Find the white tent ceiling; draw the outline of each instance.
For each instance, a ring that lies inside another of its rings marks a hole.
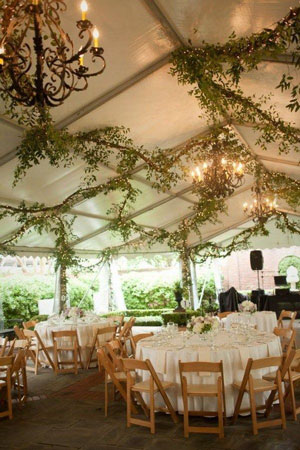
[[[142,144],[147,148],[161,147],[170,148],[186,142],[190,138],[203,134],[207,129],[205,118],[199,118],[200,111],[195,99],[187,94],[188,89],[178,85],[176,79],[169,75],[169,56],[172,51],[191,37],[196,45],[203,40],[211,43],[224,42],[234,30],[238,36],[248,35],[271,25],[286,14],[290,6],[298,6],[298,1],[286,0],[205,0],[95,0],[89,3],[89,15],[101,30],[100,39],[105,51],[107,68],[102,76],[90,80],[88,91],[72,95],[62,106],[52,111],[58,128],[67,126],[71,132],[98,127],[121,125],[131,128],[131,135],[136,144]],[[51,205],[71,194],[79,185],[84,166],[79,162],[70,168],[54,169],[45,162],[29,171],[26,177],[12,189],[13,174],[16,164],[15,149],[23,130],[4,116],[0,116],[0,202],[18,204],[21,200],[44,202]],[[141,169],[133,175],[134,183],[143,192],[131,212],[137,223],[147,226],[174,229],[181,219],[190,215],[194,200],[189,183],[182,183],[168,193],[160,194],[153,190]],[[107,231],[110,217],[106,213],[112,202],[118,199],[118,193],[105,196],[101,195],[75,206],[70,213],[77,216],[73,229],[78,237],[73,246],[80,254],[91,255],[108,246],[121,244],[122,240]],[[300,118],[286,108],[290,95],[273,88],[278,84],[282,73],[288,71],[298,77],[291,65],[289,55],[283,55],[280,61],[264,61],[259,65],[259,69],[244,76],[241,84],[246,94],[268,94],[272,89],[272,101],[283,119],[294,122],[299,128]],[[215,225],[207,224],[202,229],[204,239],[213,239],[219,242],[225,241],[249,225],[242,211],[242,202],[250,200],[252,180],[249,176],[244,186],[236,191],[228,201],[228,214],[220,215],[220,223]],[[255,145],[256,132],[246,124],[234,128],[239,137],[259,158],[268,169],[281,171],[295,178],[300,178],[299,158],[298,154],[279,155],[276,145],[270,145],[266,152]],[[19,253],[36,254],[48,253],[54,247],[54,237],[31,232],[19,241],[16,249]],[[80,13],[79,0],[70,4],[64,23],[66,31],[73,37],[77,36],[75,25]],[[10,219],[6,219],[1,222],[1,241],[19,226]],[[111,167],[100,167],[99,179],[104,180],[116,175],[112,162]],[[265,239],[266,246],[276,246],[279,241],[284,245],[290,241],[290,236],[277,237],[269,240]],[[167,246],[157,244],[151,251],[168,251]],[[198,237],[191,234],[188,242],[192,245],[196,244]],[[289,211],[286,205],[280,204],[280,209]],[[300,214],[292,211],[295,219]]]

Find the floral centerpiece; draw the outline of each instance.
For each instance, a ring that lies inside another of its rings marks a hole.
[[[191,320],[187,326],[188,328],[189,329],[195,333],[201,334],[209,332],[218,329],[219,325],[219,321],[217,317],[214,317],[206,315],[207,316],[193,316]]]
[[[252,302],[248,300],[244,300],[239,306],[240,313],[241,312],[247,312],[252,314],[256,312],[257,310],[257,305]]]
[[[69,307],[64,310],[64,315],[65,319],[71,319],[80,318],[84,316],[84,311],[78,307]]]

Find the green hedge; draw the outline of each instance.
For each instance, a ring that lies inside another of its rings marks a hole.
[[[137,317],[135,322],[135,326],[161,326],[163,323],[163,321],[161,317],[159,316],[149,316],[147,317]]]
[[[177,324],[179,325],[177,326],[186,326],[188,321],[191,320],[192,316],[197,316],[201,315],[201,311],[196,311],[190,310],[183,313],[163,313],[162,316],[163,323],[166,324],[169,322],[173,322]]]
[[[133,317],[131,316],[138,317],[159,316],[166,312],[172,312],[172,310],[170,309],[129,309],[125,311],[113,311],[102,315],[102,317],[109,317],[117,315],[123,315],[126,317]]]

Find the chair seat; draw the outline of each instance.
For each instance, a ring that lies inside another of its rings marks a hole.
[[[125,372],[115,372],[114,375],[119,381],[125,381],[127,380],[127,376]],[[109,374],[108,375],[108,381],[111,381],[111,378]]]
[[[268,381],[264,379],[257,379],[253,378],[253,385],[254,391],[259,392],[267,391],[276,389],[276,385],[272,382]],[[233,387],[240,389],[242,382],[243,381],[234,381],[233,383]],[[245,389],[248,393],[249,391],[249,386],[247,382]]]
[[[149,380],[145,380],[145,381],[140,382],[133,385],[132,388],[133,391],[144,392],[150,392],[150,382]],[[162,381],[161,380],[161,384],[164,390],[175,385],[172,382]],[[154,392],[158,392],[159,390],[156,384],[154,382]]]
[[[190,395],[216,396],[218,393],[218,387],[216,383],[212,384],[188,384],[187,387],[187,394]]]
[[[272,381],[276,378],[276,371],[272,372],[270,372],[270,373],[263,376],[264,381],[265,380]],[[291,375],[292,381],[296,381],[300,379],[300,372],[291,371]],[[284,381],[289,381],[289,377],[287,372],[284,377]]]

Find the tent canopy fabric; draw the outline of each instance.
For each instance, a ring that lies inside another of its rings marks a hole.
[[[192,38],[195,46],[204,40],[210,43],[225,42],[234,30],[238,36],[246,36],[270,26],[284,16],[291,6],[298,6],[298,1],[285,0],[240,2],[239,0],[201,2],[193,0],[102,0],[97,2],[89,2],[89,14],[100,29],[100,42],[105,50],[107,68],[100,77],[92,78],[86,91],[74,94],[61,106],[52,110],[57,128],[67,127],[72,132],[99,127],[122,125],[130,128],[132,137],[135,143],[150,149],[158,146],[165,149],[184,144],[190,139],[203,134],[208,130],[205,118],[199,118],[201,112],[195,98],[187,94],[188,88],[178,85],[176,78],[170,75],[169,57],[172,51]],[[79,161],[70,168],[53,168],[46,161],[32,168],[23,180],[13,188],[12,183],[17,160],[15,149],[21,138],[22,128],[2,114],[0,118],[0,201],[16,206],[22,200],[29,202],[37,201],[52,205],[69,195],[78,187],[83,171],[83,164]],[[133,175],[134,185],[142,191],[134,207],[135,220],[139,224],[173,230],[182,219],[191,213],[191,207],[195,202],[190,183],[180,183],[168,193],[156,193],[141,170]],[[121,198],[121,193],[115,192],[106,196],[100,195],[76,205],[69,213],[77,216],[74,226],[74,231],[78,238],[74,243],[74,248],[79,255],[94,256],[105,247],[123,244],[122,239],[107,230],[111,217],[106,213],[112,203]],[[283,55],[279,61],[266,60],[259,64],[259,69],[243,76],[241,85],[245,93],[258,96],[272,92],[272,101],[283,120],[295,122],[295,126],[300,127],[299,114],[292,113],[286,108],[290,95],[275,88],[284,72],[288,71],[297,78],[297,74],[287,55]],[[247,177],[244,185],[227,200],[228,213],[219,215],[220,223],[203,225],[202,231],[203,239],[225,242],[250,224],[243,212],[242,203],[251,201],[252,177]],[[267,169],[283,172],[296,179],[300,178],[299,156],[295,153],[279,154],[276,144],[269,145],[265,152],[255,144],[257,137],[256,131],[247,124],[242,126],[233,124],[233,128],[240,140],[250,148]],[[49,234],[40,235],[32,231],[19,240],[15,248],[17,253],[41,255],[51,253],[54,247],[54,237]],[[270,223],[271,237],[255,241],[261,246],[282,246],[299,244],[299,237],[281,233]],[[76,36],[76,21],[79,17],[79,2],[72,2],[63,20],[63,25],[72,38]],[[11,219],[5,219],[1,221],[0,240],[8,236],[19,226]],[[109,168],[101,166],[99,176],[103,181],[117,175],[112,163]],[[281,202],[279,206],[281,210],[292,214],[296,220],[300,214]],[[156,244],[150,252],[164,252],[169,250],[165,244]],[[188,240],[191,246],[196,245],[199,238],[191,233]]]

